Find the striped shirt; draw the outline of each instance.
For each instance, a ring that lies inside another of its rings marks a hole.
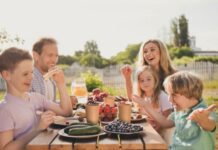
[[[45,96],[49,96],[48,95],[50,96],[46,98],[53,101],[56,101],[56,88],[55,83],[51,80],[49,78],[50,82],[48,83],[48,82],[44,80],[43,76],[39,70],[35,67],[34,66],[33,77],[30,91],[32,92],[36,92],[41,94]],[[49,89],[48,91],[48,86],[47,84],[49,84]]]

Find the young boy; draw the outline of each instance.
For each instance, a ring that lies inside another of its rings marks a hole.
[[[21,149],[25,149],[25,145],[41,131],[45,129],[53,122],[53,118],[55,114],[65,116],[69,116],[72,111],[71,103],[66,89],[63,72],[61,70],[53,75],[53,79],[54,79],[57,85],[60,92],[60,97],[61,101],[59,105],[51,101],[49,101],[42,95],[38,93],[28,93],[30,88],[33,75],[33,65],[32,58],[28,52],[14,47],[6,50],[0,55],[0,71],[1,75],[6,82],[7,90],[4,100],[0,104],[0,121],[1,119],[0,128],[0,149]],[[37,113],[39,111],[43,112],[40,117]]]
[[[175,110],[170,115],[167,119],[155,111],[150,106],[150,104],[145,101],[142,101],[141,98],[135,95],[133,97],[133,101],[139,104],[163,127],[168,128],[175,126],[175,129],[173,137],[172,142],[169,147],[170,150],[189,150],[187,149],[196,150],[214,150],[215,146],[216,115],[213,111],[216,107],[216,105],[211,105],[208,109],[201,98],[203,87],[202,81],[197,77],[187,72],[178,72],[172,75],[171,75],[165,79],[164,84],[165,89],[168,94],[169,101],[173,104]]]

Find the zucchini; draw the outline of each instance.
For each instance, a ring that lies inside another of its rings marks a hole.
[[[69,135],[91,135],[100,133],[101,129],[100,127],[95,125],[92,126],[88,125],[90,126],[87,126],[83,127],[85,126],[82,127],[70,128],[68,132]]]
[[[70,129],[79,128],[84,128],[89,126],[91,125],[81,124],[75,124],[77,125],[73,125],[65,128],[64,131],[64,132],[68,134]]]

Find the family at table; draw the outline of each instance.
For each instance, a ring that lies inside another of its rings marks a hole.
[[[146,121],[159,133],[164,137],[163,129],[174,127],[174,131],[170,138],[168,149],[175,150],[184,150],[188,149],[199,150],[213,150],[215,147],[216,115],[213,110],[217,107],[216,105],[206,106],[202,98],[203,84],[199,77],[189,72],[175,70],[172,65],[166,46],[160,41],[156,39],[152,39],[142,43],[139,53],[136,72],[137,92],[133,93],[132,69],[129,65],[125,65],[121,68],[121,72],[125,78],[127,95],[129,100],[137,104],[139,109],[139,113],[147,116]],[[75,97],[71,101],[66,89],[64,74],[62,70],[56,66],[58,59],[58,49],[56,40],[51,38],[42,38],[33,45],[31,57],[28,51],[14,47],[9,48],[3,51],[0,56],[0,73],[6,84],[7,90],[4,98],[0,104],[0,149],[5,150],[23,150],[30,141],[53,123],[56,116],[60,116],[67,117],[72,115],[72,108],[76,105],[77,101]],[[60,102],[56,103],[56,88],[60,95]]]

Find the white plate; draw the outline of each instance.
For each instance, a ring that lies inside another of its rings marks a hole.
[[[101,132],[97,134],[89,135],[70,135],[65,133],[64,130],[65,129],[61,129],[58,133],[59,135],[64,137],[73,138],[83,139],[96,137],[107,134],[104,132],[104,130],[101,130]]]
[[[73,123],[78,123],[78,121],[79,123],[78,118],[74,118],[68,117],[70,118],[67,118],[63,120],[54,121],[53,125],[54,123],[54,125],[63,126],[65,127]]]
[[[114,121],[101,121],[101,124],[106,125],[112,123]]]
[[[109,131],[104,128],[106,127],[105,125],[103,129],[106,133],[115,134],[126,135],[130,135],[143,133],[144,128],[142,131],[132,132],[117,132]]]
[[[136,122],[145,121],[146,120],[146,116],[144,115],[142,115],[142,118],[137,118],[136,119],[137,115],[133,115],[130,117],[133,117],[133,119],[131,119],[131,122]]]

